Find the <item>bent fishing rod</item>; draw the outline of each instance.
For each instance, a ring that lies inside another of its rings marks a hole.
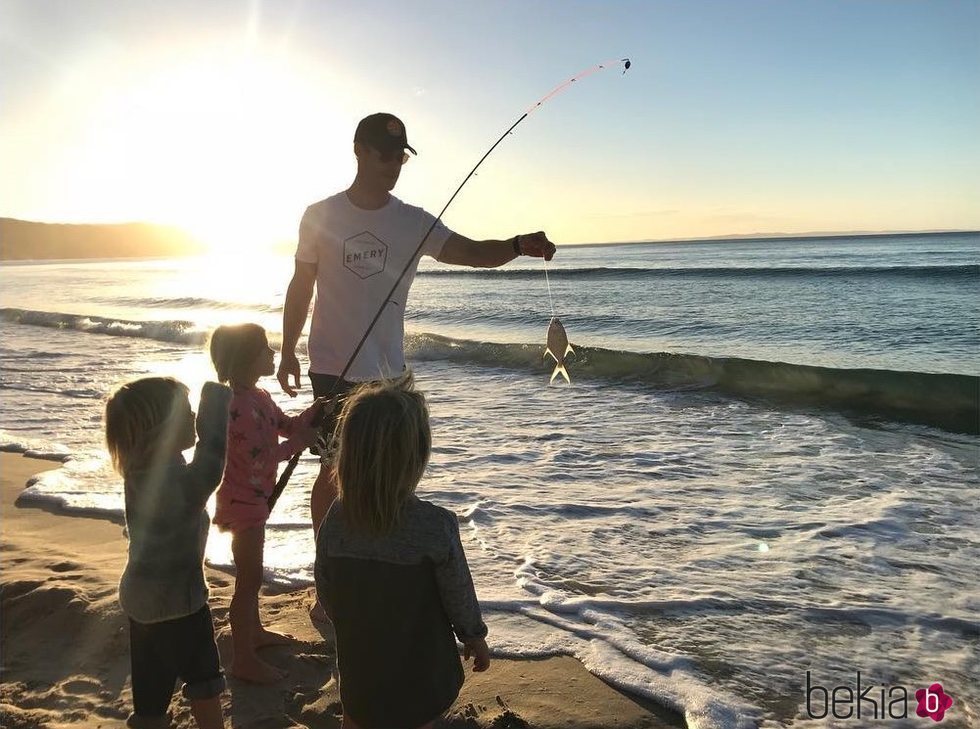
[[[389,302],[411,266],[419,256],[428,238],[456,197],[482,164],[503,140],[532,113],[576,82],[599,71],[622,64],[624,75],[632,64],[628,57],[604,62],[582,71],[562,82],[533,104],[503,133],[483,155],[462,181],[423,236],[411,258],[407,262],[364,333],[339,376],[337,381],[343,380],[354,362],[371,332],[383,313]],[[270,512],[278,500],[298,462],[301,453],[297,453],[291,458],[276,484],[275,489],[268,499]],[[336,406],[332,402],[329,407]]]

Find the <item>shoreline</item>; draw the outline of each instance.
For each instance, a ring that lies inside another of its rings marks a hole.
[[[121,526],[103,518],[62,515],[33,506],[17,507],[14,502],[32,475],[60,467],[59,463],[14,453],[0,452],[0,550],[3,559],[2,604],[2,684],[0,688],[0,725],[14,728],[96,726],[106,729],[123,729],[130,709],[128,630],[116,600],[117,582],[125,563],[126,543]],[[681,715],[643,698],[624,693],[591,674],[576,659],[564,656],[541,659],[494,659],[488,672],[476,675],[466,666],[466,681],[455,704],[438,726],[465,729],[532,727],[536,729],[602,727],[657,729],[686,726]],[[336,658],[329,629],[318,629],[306,616],[312,597],[311,588],[285,592],[265,587],[260,605],[264,624],[298,639],[294,645],[263,649],[263,658],[287,671],[287,677],[273,686],[253,686],[230,678],[223,699],[226,720],[235,727],[339,727],[340,703],[336,683],[331,680]],[[228,609],[234,585],[233,576],[206,566],[211,592],[210,602],[223,664],[229,658]],[[177,691],[171,706],[175,728],[193,727],[189,709]]]

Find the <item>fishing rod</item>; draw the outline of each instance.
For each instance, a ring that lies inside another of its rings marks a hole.
[[[532,113],[576,82],[599,71],[622,64],[623,74],[631,67],[630,58],[623,58],[603,62],[578,73],[562,82],[533,104],[494,142],[465,177],[434,220],[420,241],[413,255],[408,261],[382,303],[337,379],[339,381],[344,379],[367,339],[410,267],[419,256],[428,238],[456,197],[486,159],[507,136]],[[291,458],[279,479],[273,492],[268,499],[268,504],[271,511],[285,487],[298,462],[300,454],[298,453]]]

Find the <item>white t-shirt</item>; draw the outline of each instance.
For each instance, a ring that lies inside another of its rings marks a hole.
[[[344,191],[308,207],[301,222],[296,260],[317,265],[316,294],[308,344],[311,372],[339,376],[361,338],[407,264],[408,269],[344,378],[351,381],[372,380],[399,375],[405,367],[403,346],[404,328],[404,306],[417,269],[418,259],[412,257],[435,218],[421,208],[409,205],[391,195],[385,207],[375,210],[364,210],[351,203]],[[420,253],[436,258],[453,232],[440,223],[432,230]]]

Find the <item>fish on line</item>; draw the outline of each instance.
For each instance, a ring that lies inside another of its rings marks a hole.
[[[559,373],[565,378],[566,382],[570,384],[570,379],[564,365],[566,357],[570,353],[574,354],[574,350],[569,343],[565,329],[559,318],[555,315],[550,322],[547,337],[547,346],[544,357],[550,355],[555,359],[556,365],[549,381],[550,385]]]

